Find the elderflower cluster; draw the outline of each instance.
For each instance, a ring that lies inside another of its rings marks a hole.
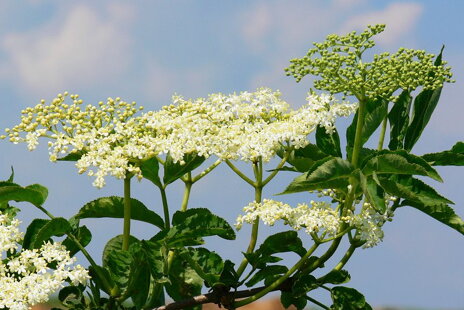
[[[346,216],[341,216],[325,202],[320,202],[310,201],[310,205],[304,204],[299,204],[294,208],[287,204],[279,201],[265,199],[260,203],[252,202],[243,208],[245,215],[239,215],[236,221],[235,226],[238,230],[241,229],[244,223],[252,224],[258,219],[267,225],[272,226],[281,219],[285,224],[298,231],[304,229],[307,234],[320,233],[325,233],[327,237],[335,237],[340,231],[340,227],[344,222],[357,229],[356,238],[364,243],[362,248],[368,248],[373,247],[382,241],[384,234],[382,228],[383,224],[391,218],[386,214],[378,214],[367,202],[364,206],[359,214],[350,214]]]
[[[317,233],[326,231],[329,236],[335,236],[339,230],[340,226],[345,219],[341,219],[337,212],[332,209],[328,203],[311,201],[310,205],[304,204],[300,204],[295,208],[285,203],[273,200],[265,199],[261,203],[253,202],[243,208],[245,215],[239,215],[235,225],[237,229],[241,229],[244,223],[252,224],[256,219],[260,219],[267,225],[273,226],[279,220],[283,220],[285,224],[296,230],[300,230],[304,228],[307,234]]]
[[[18,252],[18,243],[21,242],[23,235],[18,229],[19,221],[0,213],[0,254],[2,259],[0,262],[0,309],[21,310],[29,309],[32,305],[47,302],[50,295],[62,287],[64,282],[67,281],[75,285],[86,282],[89,278],[88,271],[79,265],[73,265],[76,259],[69,256],[69,253],[64,246],[59,243],[44,243],[40,249],[26,250],[22,250]],[[10,253],[6,258],[4,255],[5,251]]]
[[[309,74],[321,77],[313,83],[315,88],[328,91],[333,94],[341,93],[358,97],[379,98],[394,100],[393,94],[397,89],[413,90],[421,86],[425,89],[436,89],[440,87],[446,82],[451,82],[452,73],[450,67],[445,67],[446,61],[435,65],[433,59],[435,55],[424,52],[426,51],[401,48],[395,53],[391,54],[386,52],[374,56],[372,62],[362,61],[362,55],[367,49],[372,48],[375,44],[371,38],[384,31],[386,25],[375,25],[358,34],[354,31],[344,36],[334,34],[327,36],[326,41],[319,43],[314,43],[314,48],[310,49],[305,57],[291,60],[291,64],[286,70],[287,74],[295,77],[298,82],[305,76]]]
[[[24,109],[21,123],[10,129],[6,129],[12,143],[26,142],[30,151],[36,148],[39,136],[51,139],[48,143],[51,161],[56,161],[60,156],[73,155],[77,158],[76,165],[80,173],[86,172],[95,178],[93,185],[101,189],[105,184],[105,176],[111,175],[121,179],[129,173],[141,178],[140,163],[155,156],[169,154],[175,162],[182,163],[186,154],[196,154],[203,157],[216,156],[221,159],[256,161],[261,158],[265,163],[276,155],[276,151],[284,144],[294,148],[304,147],[308,143],[307,137],[318,125],[323,126],[329,131],[333,130],[335,119],[355,112],[357,105],[346,102],[338,102],[332,95],[308,95],[308,103],[297,110],[291,110],[288,104],[280,98],[281,94],[264,87],[254,92],[244,92],[227,95],[214,93],[206,98],[187,100],[179,96],[174,96],[172,105],[164,106],[160,111],[150,111],[138,116],[133,116],[138,110],[133,103],[129,104],[118,98],[109,98],[106,103],[100,102],[98,107],[88,105],[82,108],[83,102],[77,95],[71,95],[72,104],[65,103],[68,93],[58,95],[49,106],[44,101],[32,108]]]

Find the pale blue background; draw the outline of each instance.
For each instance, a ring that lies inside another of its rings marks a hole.
[[[78,94],[88,103],[95,103],[110,96],[119,96],[128,101],[134,100],[148,109],[156,109],[168,103],[172,94],[176,92],[187,97],[205,96],[210,93],[252,90],[263,85],[282,90],[284,98],[296,107],[304,103],[305,95],[311,84],[306,78],[299,85],[282,73],[290,58],[303,56],[312,42],[321,40],[329,33],[342,33],[380,22],[389,24],[379,41],[379,50],[395,51],[399,46],[422,49],[437,53],[445,43],[445,57],[453,68],[457,82],[446,86],[438,110],[432,119],[423,139],[414,149],[418,154],[449,149],[456,140],[463,140],[464,125],[462,95],[464,80],[463,1],[370,1],[364,0],[298,1],[92,1],[0,0],[0,127],[10,127],[18,122],[20,109],[36,104],[41,98],[49,100],[64,90]],[[414,210],[398,210],[395,222],[385,225],[386,237],[381,245],[373,249],[359,251],[348,264],[353,280],[350,284],[362,291],[370,304],[464,309],[464,237]],[[16,168],[16,181],[22,184],[41,183],[50,188],[50,196],[46,206],[57,216],[71,216],[84,203],[102,195],[121,194],[122,184],[111,179],[103,190],[94,189],[88,176],[79,176],[71,163],[50,164],[45,146],[30,154],[24,145],[16,146],[6,142],[0,142],[0,177],[7,178],[11,164]],[[191,205],[210,207],[232,222],[245,204],[254,198],[251,191],[223,166],[194,188]],[[455,202],[458,214],[464,217],[463,169],[441,168],[445,184],[436,184],[442,193]],[[95,233],[90,251],[98,256],[107,238],[120,232],[120,222],[103,220],[87,221]],[[231,244],[212,238],[208,242],[224,255],[238,261],[249,234],[244,230],[236,243]],[[134,185],[134,195],[159,212],[159,194],[145,182]],[[146,238],[155,232],[150,226],[135,224],[134,234]],[[21,219],[26,223],[41,213],[25,204]],[[269,197],[283,188],[291,176],[287,174],[280,183],[274,183],[264,196]],[[174,209],[180,200],[179,185],[169,191]],[[294,204],[309,199],[303,194],[283,198]]]

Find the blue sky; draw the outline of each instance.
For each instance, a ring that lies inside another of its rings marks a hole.
[[[445,43],[445,58],[453,68],[456,83],[446,86],[436,112],[415,151],[419,154],[447,149],[457,140],[463,140],[464,127],[462,98],[458,89],[464,89],[464,42],[462,38],[464,1],[370,1],[366,0],[246,1],[94,1],[0,0],[0,127],[10,127],[18,122],[20,110],[43,99],[50,100],[59,92],[79,93],[86,103],[95,103],[110,96],[119,96],[128,101],[134,100],[148,109],[156,109],[170,102],[171,94],[178,93],[188,97],[205,96],[210,93],[250,90],[265,86],[281,90],[285,99],[295,108],[304,103],[305,95],[311,85],[307,79],[298,84],[282,73],[290,58],[304,56],[312,42],[323,40],[326,35],[363,29],[367,24],[387,23],[387,30],[378,39],[378,51],[393,51],[401,46],[426,50],[436,54]],[[374,249],[359,251],[348,265],[353,278],[351,285],[359,289],[372,305],[398,305],[437,308],[464,308],[464,238],[456,232],[437,223],[416,211],[406,209],[398,211],[393,223],[387,223],[385,241]],[[11,164],[15,167],[18,182],[22,184],[40,183],[50,188],[50,196],[46,206],[59,216],[71,216],[85,203],[99,196],[121,194],[122,182],[110,181],[102,191],[92,187],[90,177],[77,175],[77,170],[69,163],[52,164],[48,162],[47,149],[43,146],[31,154],[24,146],[0,142],[0,177],[7,178]],[[253,199],[252,191],[221,166],[210,178],[198,185],[192,198],[192,206],[210,207],[232,222],[243,206]],[[463,171],[445,167],[440,170],[446,184],[436,184],[442,193],[456,203],[457,213],[464,217],[464,197],[462,193]],[[90,247],[93,254],[99,255],[105,241],[119,231],[119,222],[102,220],[87,222],[94,230],[94,239]],[[238,241],[230,246],[213,239],[209,241],[219,252],[238,261],[249,234],[243,230]],[[159,194],[143,182],[134,186],[134,196],[160,212]],[[273,184],[265,194],[269,197],[281,190],[292,176],[284,175],[283,180]],[[25,223],[41,213],[24,204],[22,218]],[[148,237],[153,234],[152,227],[135,224],[135,235]],[[178,185],[169,192],[174,207],[179,201]],[[284,198],[293,203],[309,199],[304,194]]]

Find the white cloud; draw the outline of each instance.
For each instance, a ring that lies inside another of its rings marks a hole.
[[[122,7],[118,5],[109,5],[105,14],[98,14],[95,9],[85,6],[76,6],[67,10],[64,14],[56,14],[56,17],[47,24],[37,29],[25,32],[8,34],[0,43],[3,51],[6,55],[6,61],[0,65],[6,67],[2,70],[15,78],[21,88],[31,92],[48,95],[52,92],[61,91],[70,87],[88,87],[100,83],[105,83],[124,73],[130,63],[130,40],[127,34],[127,24],[132,16],[130,7]]]
[[[422,5],[417,3],[399,2],[391,4],[382,10],[369,12],[354,16],[345,22],[341,29],[340,33],[344,33],[355,30],[363,30],[368,25],[380,24],[382,23],[387,25],[386,31],[378,36],[377,43],[384,45],[392,45],[403,39],[404,37],[409,35],[414,28],[423,10]]]

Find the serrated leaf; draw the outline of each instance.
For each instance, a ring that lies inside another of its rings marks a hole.
[[[49,222],[51,220],[45,219],[34,219],[29,225],[27,228],[25,235],[22,242],[22,247],[25,249],[33,249],[33,240],[41,228]]]
[[[282,304],[284,307],[286,309],[293,305],[298,309],[296,310],[301,310],[305,308],[307,301],[305,297],[299,297],[299,298],[292,296],[294,295],[290,292],[282,291],[280,299]]]
[[[96,265],[90,265],[89,268],[89,274],[91,278],[99,288],[109,295],[112,295],[112,291],[117,289],[116,285],[111,276],[109,271],[106,269],[100,266]]]
[[[293,252],[297,254],[302,257],[306,253],[306,249],[304,248],[300,239],[295,231],[287,231],[274,234],[266,238],[265,240],[255,252],[249,253],[243,253],[251,265],[255,268],[264,268],[266,264],[271,263],[277,262],[281,260],[281,258],[272,255],[278,253]]]
[[[363,174],[367,176],[371,175],[375,172],[377,175],[386,174],[424,175],[430,177],[438,181],[443,182],[437,171],[433,168],[423,159],[421,157],[410,154],[403,150],[391,151],[385,150],[380,152],[365,160],[361,169]]]
[[[73,234],[77,239],[82,246],[85,247],[89,244],[92,238],[92,235],[89,229],[84,225],[85,226],[78,227],[77,229],[73,230]],[[74,242],[72,238],[67,237],[62,243],[70,253],[70,256],[73,256],[80,251],[80,250],[76,243]]]
[[[345,191],[348,184],[348,179],[352,174],[354,170],[353,166],[347,161],[340,158],[325,158],[315,163],[308,172],[296,178],[290,183],[282,194],[292,193],[327,188],[334,188],[341,189]]]
[[[162,189],[163,185],[159,176],[159,163],[157,159],[155,158],[151,158],[147,160],[146,160],[141,163],[139,167],[140,167],[143,177],[150,181],[158,187]]]
[[[421,157],[432,165],[437,166],[464,166],[464,142],[457,142],[450,150],[436,153],[431,153],[422,155]]]
[[[366,113],[363,125],[361,142],[362,140],[361,146],[364,145],[379,126],[387,115],[388,101],[381,99],[375,99],[373,100],[368,100],[366,103]],[[356,112],[352,122],[346,131],[347,143],[348,147],[353,147],[355,138],[357,122],[358,112]]]
[[[14,200],[20,202],[29,202],[36,206],[42,206],[48,196],[48,192],[47,188],[39,184],[35,184],[23,187],[16,185],[8,185],[8,183],[0,187],[0,203],[6,202]]]
[[[277,275],[281,275],[285,274],[288,270],[289,269],[285,266],[279,265],[269,265],[262,269],[261,269],[252,276],[250,280],[249,280],[244,284],[248,287],[251,287],[255,285],[261,281],[266,279],[270,277],[274,277],[273,278]]]
[[[331,288],[331,295],[333,302],[333,306],[329,309],[338,310],[372,310],[372,308],[366,301],[364,296],[355,289],[341,286]]]
[[[340,139],[338,133],[335,128],[332,133],[328,133],[324,127],[318,126],[316,130],[316,143],[319,148],[325,153],[332,156],[337,157],[342,157],[342,154],[340,146]]]
[[[368,202],[373,206],[375,210],[381,214],[384,214],[386,210],[386,207],[383,189],[376,183],[372,177],[366,177],[361,173],[360,183],[364,194]],[[374,175],[375,177],[375,172]]]
[[[203,280],[189,265],[182,257],[178,256],[174,256],[171,266],[169,276],[170,282],[166,283],[165,286],[167,292],[173,300],[177,301],[199,295],[201,293],[201,289],[203,285]],[[184,308],[187,309],[193,309],[192,307],[190,308]]]
[[[178,211],[173,215],[172,222],[173,225],[165,237],[171,245],[181,242],[186,239],[193,239],[216,235],[224,239],[231,240],[235,239],[235,233],[231,226],[222,218],[211,213],[208,209],[202,208],[192,208],[185,211]]]
[[[38,249],[47,241],[53,236],[62,236],[71,230],[71,227],[69,223],[66,219],[59,217],[41,223],[44,225],[38,225],[37,229],[33,229],[35,230],[35,234],[31,236],[30,241],[26,248],[31,249]]]
[[[84,205],[74,217],[75,219],[94,218],[124,218],[124,197],[111,196],[109,197],[102,197],[92,201]],[[141,221],[152,224],[161,229],[164,229],[164,222],[160,216],[147,208],[144,204],[136,199],[131,198],[131,219]]]
[[[314,276],[307,274],[298,277],[297,278],[293,284],[292,289],[293,296],[298,298],[304,296],[310,291],[318,288],[319,286],[317,279]]]
[[[109,261],[109,256],[110,252],[117,250],[121,250],[122,248],[123,239],[123,235],[117,235],[109,240],[106,244],[104,248],[102,253],[102,257],[103,267],[107,266]],[[139,240],[133,236],[129,236],[129,245],[139,242]]]
[[[440,195],[431,187],[420,180],[416,179],[412,177],[402,176],[392,176],[388,178],[386,177],[378,177],[379,184],[385,191],[394,196],[399,197],[429,206],[439,205],[444,204],[453,204],[453,202]]]
[[[349,282],[351,278],[350,274],[345,270],[333,270],[329,272],[329,273],[322,277],[317,280],[321,283],[341,284]]]
[[[74,162],[79,160],[85,153],[86,152],[78,151],[74,151],[76,152],[72,152],[63,157],[59,158],[57,158],[57,161],[70,161]]]
[[[106,256],[106,263],[104,266],[110,273],[112,279],[117,285],[120,290],[125,291],[127,287],[129,279],[130,269],[133,260],[133,256],[131,255],[129,251],[127,251],[120,249],[112,249]]]
[[[287,162],[293,166],[295,170],[300,172],[304,172],[308,171],[315,162],[324,158],[330,156],[321,151],[317,145],[309,143],[309,144],[302,148],[296,149],[291,152],[287,158]],[[279,157],[283,158],[284,154],[284,150],[280,149],[277,153]]]
[[[390,126],[390,141],[388,145],[389,149],[392,150],[402,149],[403,145],[404,137],[409,124],[409,115],[411,107],[412,99],[409,91],[404,90],[398,97],[388,115]]]
[[[190,265],[193,269],[197,271],[197,274],[205,280],[205,284],[209,287],[212,287],[215,283],[219,282],[224,267],[224,263],[221,257],[216,253],[208,250],[204,248],[189,248],[188,250],[182,253],[182,255],[187,255],[190,257],[185,261],[188,261]]]
[[[206,159],[205,157],[199,156],[195,154],[185,154],[183,160],[185,162],[182,166],[179,162],[174,163],[172,157],[168,155],[164,164],[164,175],[163,180],[166,185],[171,183],[185,175],[187,173],[192,171],[201,165]]]
[[[455,212],[451,207],[445,204],[437,205],[427,205],[420,203],[406,200],[401,203],[402,206],[410,206],[415,208],[421,211],[444,224],[454,229],[464,235],[464,222]]]

